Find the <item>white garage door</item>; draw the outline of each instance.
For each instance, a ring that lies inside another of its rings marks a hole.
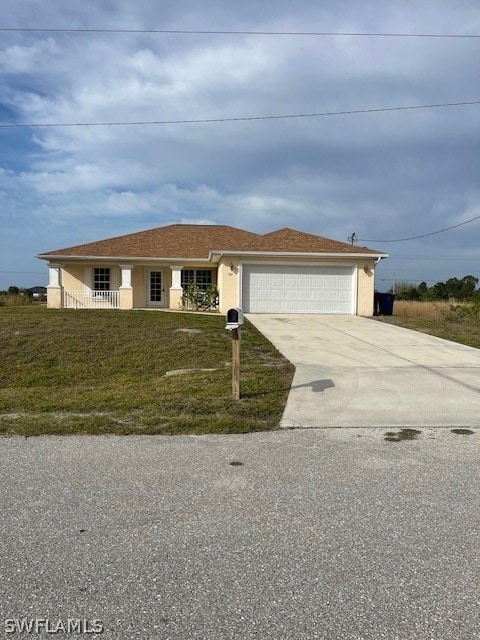
[[[353,314],[353,267],[337,266],[328,267],[300,266],[245,265],[243,269],[243,296],[242,303],[245,311],[253,313],[326,313]]]

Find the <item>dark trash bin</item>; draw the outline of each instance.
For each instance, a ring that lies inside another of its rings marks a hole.
[[[393,315],[393,309],[395,297],[395,294],[391,293],[378,293],[378,305],[379,309],[378,313],[381,315],[385,315],[389,316]]]

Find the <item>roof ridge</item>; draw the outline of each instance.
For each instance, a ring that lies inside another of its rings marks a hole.
[[[280,232],[283,231],[295,231],[295,230],[289,227],[281,227],[283,228],[276,229],[274,230],[261,235],[261,237],[269,236]]]

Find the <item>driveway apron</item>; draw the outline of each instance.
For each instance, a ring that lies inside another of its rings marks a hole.
[[[248,319],[295,365],[296,370],[281,424],[284,428],[317,427],[464,427],[480,425],[480,350],[417,332],[361,317],[333,315],[249,314]]]

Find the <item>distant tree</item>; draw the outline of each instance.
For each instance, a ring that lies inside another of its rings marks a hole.
[[[10,286],[8,289],[8,293],[11,294],[16,295],[20,293],[20,291],[19,287],[15,286]]]
[[[428,300],[430,292],[427,283],[423,280],[418,286],[417,288],[417,292],[420,300]]]
[[[449,298],[461,299],[461,282],[455,277],[448,279],[445,284],[446,289],[448,297]]]
[[[418,284],[406,281],[397,282],[395,287],[396,298],[399,300],[446,300],[453,299],[461,301],[472,300],[480,300],[480,290],[476,288],[480,279],[472,275],[467,275],[459,279],[455,277],[450,278],[445,282],[438,282],[430,288],[424,280]],[[392,293],[392,288],[388,291]]]
[[[396,283],[395,290],[397,300],[419,300],[419,295],[415,283],[407,282],[405,281]]]
[[[467,275],[460,279],[453,277],[447,280],[446,283],[437,283],[434,288],[437,287],[437,290],[441,290],[445,297],[449,299],[453,298],[457,300],[468,300],[472,298],[479,280],[475,277],[471,275]],[[444,285],[438,288],[437,285]]]
[[[461,289],[460,291],[462,299],[467,299],[472,298],[475,292],[477,286],[479,282],[478,278],[471,275],[467,275],[462,278],[460,282],[461,282]]]
[[[432,299],[443,300],[447,300],[449,296],[447,288],[445,282],[438,282],[430,289]]]

